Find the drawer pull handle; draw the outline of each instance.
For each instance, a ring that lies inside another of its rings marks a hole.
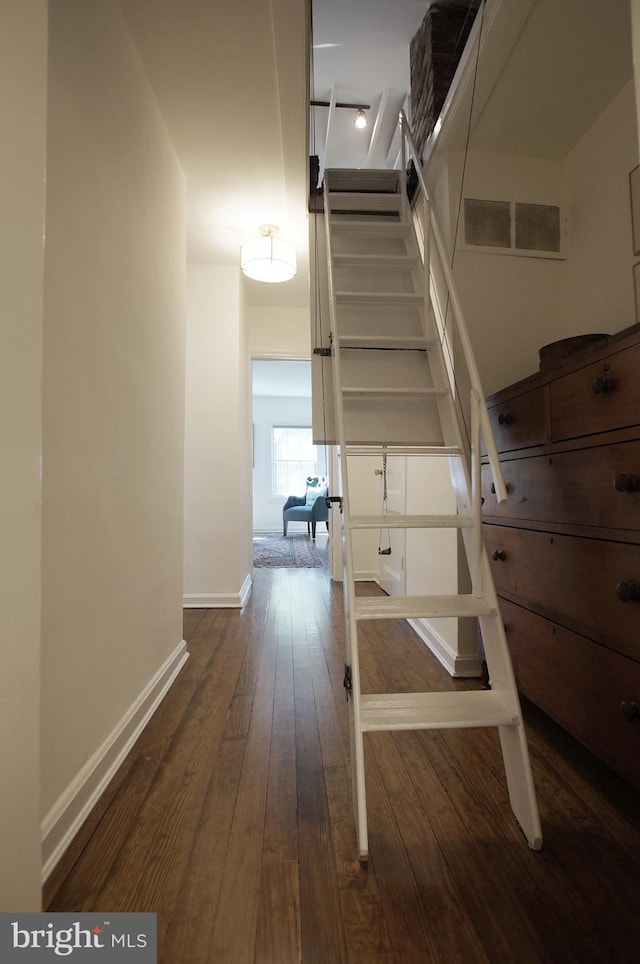
[[[616,592],[619,600],[623,602],[636,601],[640,601],[640,585],[634,582],[619,582],[616,587]]]
[[[494,561],[504,561],[506,557],[506,552],[502,549],[495,549],[491,552],[491,556]]]
[[[498,424],[501,426],[507,426],[511,424],[513,420],[513,416],[508,413],[500,413],[498,416]]]
[[[627,721],[632,721],[640,718],[640,707],[636,701],[623,701],[620,705],[620,709],[623,716]]]
[[[597,377],[592,380],[591,386],[593,394],[607,394],[612,390],[613,386],[612,380],[605,378]]]
[[[492,483],[490,489],[491,493],[494,494],[495,494],[496,490],[495,483]]]
[[[615,477],[613,483],[614,489],[619,492],[633,492],[638,490],[639,485],[639,481],[636,476],[629,474],[620,474]]]

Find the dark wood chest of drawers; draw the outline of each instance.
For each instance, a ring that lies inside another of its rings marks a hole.
[[[569,358],[553,371],[540,372],[490,397],[488,403],[509,497],[499,506],[492,491],[488,466],[483,466],[483,514],[485,542],[489,553],[519,689],[623,777],[640,789],[640,333],[635,326]]]

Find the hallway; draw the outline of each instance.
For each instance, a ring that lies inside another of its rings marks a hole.
[[[637,797],[532,708],[527,711],[528,731],[545,841],[542,852],[532,853],[509,811],[497,735],[487,731],[450,731],[368,735],[366,742],[371,857],[365,868],[357,860],[350,796],[347,709],[342,682],[344,658],[341,586],[330,582],[326,569],[256,569],[253,591],[244,610],[186,610],[184,632],[192,658],[45,887],[45,908],[51,911],[157,911],[160,964],[243,964],[249,962],[322,964],[528,962],[623,962],[636,960],[640,937],[640,816]],[[367,624],[362,646],[363,676],[367,689],[441,688],[476,686],[476,682],[452,681],[405,623]]]

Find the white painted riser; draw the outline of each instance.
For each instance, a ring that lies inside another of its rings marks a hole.
[[[391,352],[383,350],[342,349],[341,354],[341,378],[343,388],[356,389],[363,387],[385,389],[428,389],[434,387],[426,351],[414,350],[402,350]]]
[[[425,334],[422,318],[422,305],[395,305],[391,311],[388,305],[364,304],[344,304],[340,307],[339,314],[340,331],[341,337],[347,338],[351,335],[356,335],[361,337],[394,334],[400,336],[417,337]]]
[[[375,266],[364,265],[359,267],[351,266],[337,267],[334,274],[336,289],[341,292],[397,292],[404,293],[413,289],[414,284],[411,266],[405,266],[401,267]]]
[[[438,446],[443,444],[442,430],[435,403],[428,404],[423,398],[405,398],[397,399],[356,397],[345,399],[344,406],[345,439],[347,445],[377,445],[390,444],[410,446]]]

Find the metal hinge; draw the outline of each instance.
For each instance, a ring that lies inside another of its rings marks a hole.
[[[313,354],[318,355],[324,357],[330,357],[332,354],[332,347],[319,347],[313,349]]]
[[[343,500],[341,496],[326,496],[325,501],[327,507],[329,510],[334,502],[339,504],[340,513],[343,509]]]
[[[352,674],[351,667],[347,664],[345,664],[344,671],[344,676],[343,685],[345,689],[346,693],[347,701],[352,693],[353,686],[352,681]]]

